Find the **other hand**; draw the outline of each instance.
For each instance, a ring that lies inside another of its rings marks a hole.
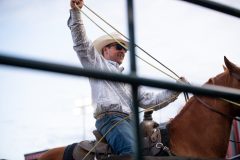
[[[177,81],[177,83],[184,84],[191,84],[184,78],[186,77],[180,77]]]

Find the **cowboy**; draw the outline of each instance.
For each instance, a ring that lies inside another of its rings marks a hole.
[[[90,78],[89,79],[92,92],[92,96],[93,106],[95,107],[94,116],[96,120],[95,126],[99,132],[103,135],[107,132],[109,132],[105,138],[115,154],[120,155],[129,155],[133,153],[134,136],[132,131],[133,127],[132,123],[130,119],[124,119],[132,113],[132,103],[131,90],[128,84],[120,83]],[[126,52],[127,52],[128,42],[122,38],[119,34],[115,33],[110,35],[104,35],[96,39],[93,43],[87,39],[87,37],[82,19],[80,10],[81,10],[84,3],[83,0],[71,0],[70,4],[71,6],[70,13],[70,17],[68,21],[68,25],[71,31],[74,47],[73,47],[77,54],[83,67],[85,68],[117,73],[121,73],[124,67],[120,67],[124,59]],[[171,98],[176,97],[181,93],[175,91],[165,90],[159,93],[155,93],[149,92],[140,88],[139,91],[139,101],[140,107],[145,108],[149,106],[159,104],[166,101],[165,106],[177,98]],[[121,121],[123,121],[113,128],[112,127],[115,123]],[[154,110],[162,108],[162,105]]]

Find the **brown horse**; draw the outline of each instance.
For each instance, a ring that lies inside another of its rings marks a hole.
[[[240,116],[240,108],[231,103],[219,98],[211,98],[203,96],[193,96],[186,104],[180,112],[169,124],[169,147],[172,153],[178,156],[191,157],[201,157],[224,158],[226,154],[229,141],[231,126],[234,117]],[[206,84],[216,85],[239,89],[240,89],[240,68],[235,65],[229,61],[226,57],[224,57],[225,63],[227,67],[224,72],[209,80]],[[52,149],[47,152],[41,156],[40,160],[63,160],[63,156],[65,147],[61,147]]]

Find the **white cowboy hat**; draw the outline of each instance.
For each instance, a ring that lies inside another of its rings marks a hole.
[[[105,35],[101,36],[94,41],[93,44],[97,51],[102,54],[102,51],[103,47],[104,47],[109,44],[114,43],[118,41],[119,41],[119,42],[124,44],[124,46],[128,48],[128,42],[125,40],[123,38],[120,34],[116,33],[112,33],[109,35]]]

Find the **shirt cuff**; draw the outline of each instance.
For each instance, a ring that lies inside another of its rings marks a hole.
[[[77,22],[81,24],[82,24],[81,14],[80,10],[78,10],[70,9],[70,15],[69,22],[67,23],[71,24],[75,24],[73,23]]]
[[[70,9],[70,15],[71,17],[74,21],[82,19],[81,18],[81,14],[80,10],[78,10]]]

